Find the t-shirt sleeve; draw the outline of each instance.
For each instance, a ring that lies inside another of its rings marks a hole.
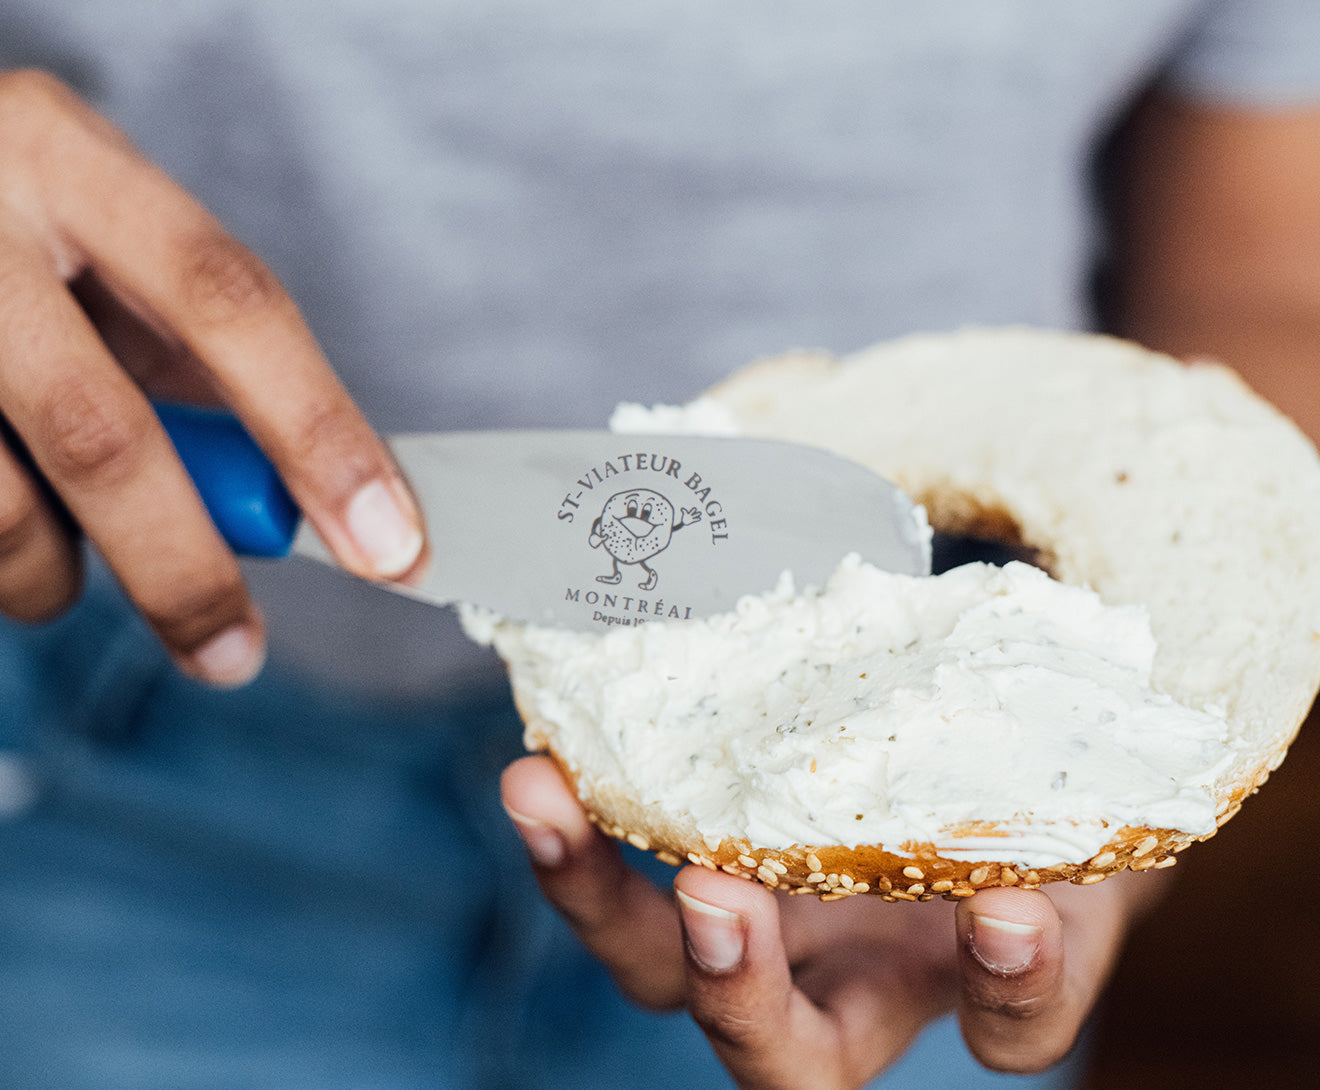
[[[1320,0],[1208,0],[1203,13],[1172,58],[1165,78],[1166,87],[1184,96],[1220,104],[1274,107],[1320,104]]]

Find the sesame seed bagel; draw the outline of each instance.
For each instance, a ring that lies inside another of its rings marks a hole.
[[[577,727],[536,669],[560,652],[514,625],[498,623],[491,640],[507,661],[529,748],[551,753],[601,829],[675,864],[688,861],[827,899],[869,892],[896,901],[962,897],[988,886],[1097,882],[1120,870],[1168,867],[1179,850],[1214,833],[1282,760],[1320,685],[1320,461],[1306,437],[1223,366],[1186,365],[1113,338],[1007,328],[908,338],[843,358],[800,354],[758,362],[711,391],[747,435],[781,438],[833,450],[893,480],[925,508],[936,533],[996,540],[1031,550],[1052,580],[1029,570],[977,573],[978,648],[1011,642],[1012,616],[993,613],[1006,585],[1071,594],[1060,616],[1084,645],[1089,638],[1081,613],[1116,608],[1126,624],[1139,614],[1154,640],[1138,732],[1148,740],[1179,715],[1215,718],[1218,741],[1195,751],[1206,771],[1181,797],[1196,796],[1205,818],[1187,828],[1162,823],[1159,805],[1145,821],[1124,821],[1122,807],[1071,817],[1046,807],[1048,790],[1029,777],[1009,813],[962,809],[934,830],[919,821],[882,842],[850,843],[835,818],[721,828],[647,789],[647,769],[665,756],[665,727],[637,750],[640,771],[627,767],[617,748],[586,750],[574,744]],[[862,749],[824,743],[855,742],[870,718],[854,714],[809,752],[854,757]],[[641,661],[612,677],[610,694],[586,702],[608,720],[612,700],[649,666]],[[1008,756],[998,743],[984,757],[986,779],[1030,762],[1031,752]],[[765,733],[795,734],[797,715],[770,700]],[[821,776],[815,755],[784,763],[784,778]],[[940,764],[957,754],[933,747],[922,771],[939,790]],[[850,676],[849,685],[871,685],[854,705],[877,698],[874,666]],[[831,768],[840,797],[853,798],[843,778],[882,765]],[[839,678],[851,658],[815,661],[820,676]],[[1119,734],[1133,726],[1107,710],[1097,720]],[[730,702],[762,697],[755,694],[720,688]],[[805,641],[822,640],[825,625],[812,620]],[[680,634],[645,646],[680,650]],[[1032,704],[1029,680],[1012,697]],[[1089,839],[1072,838],[1071,826],[1087,825]],[[1030,662],[1013,676],[1036,677]],[[1038,831],[1044,846],[1024,847]],[[1067,782],[1062,764],[1052,786]],[[807,608],[785,597],[785,610]],[[960,586],[974,576],[950,573]]]

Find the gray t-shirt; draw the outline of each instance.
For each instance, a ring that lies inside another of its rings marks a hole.
[[[1095,144],[1140,88],[1161,77],[1186,94],[1263,106],[1320,100],[1320,5],[1313,0],[959,0],[936,4],[878,0],[543,4],[520,0],[204,0],[0,0],[0,63],[41,65],[64,75],[275,267],[370,418],[382,429],[601,424],[618,400],[682,401],[750,359],[796,346],[846,351],[892,335],[978,323],[1084,327],[1092,321],[1087,284],[1098,245],[1087,180]],[[336,680],[400,693],[429,691],[491,661],[457,636],[454,618],[297,562],[252,567],[276,653]]]

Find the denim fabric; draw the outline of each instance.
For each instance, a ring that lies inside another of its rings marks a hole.
[[[0,626],[0,754],[5,772],[0,815],[0,1085],[11,1090],[231,1090],[253,1087],[377,1090],[458,1087],[695,1087],[731,1085],[689,1019],[633,1011],[542,902],[497,800],[497,773],[520,749],[520,729],[503,693],[475,694],[461,706],[401,711],[364,707],[308,691],[274,665],[257,684],[236,693],[211,692],[178,676],[142,625],[102,580],[69,617],[39,630]],[[954,1047],[951,1022],[920,1046],[905,1066],[930,1072],[931,1053],[949,1056],[961,1087],[999,1084]]]

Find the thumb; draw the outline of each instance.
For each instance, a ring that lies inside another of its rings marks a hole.
[[[969,1050],[984,1065],[994,1070],[1023,1073],[1040,1071],[1062,1058],[1070,1049],[1087,1014],[1088,1003],[1070,995],[1065,967],[1063,926],[1051,898],[1039,891],[991,888],[959,904],[957,916],[961,994],[960,1021]]]

